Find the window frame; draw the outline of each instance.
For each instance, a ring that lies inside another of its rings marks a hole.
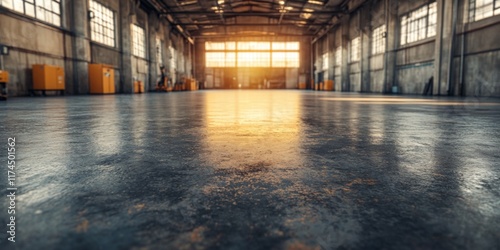
[[[147,49],[146,34],[146,30],[137,24],[133,23],[131,28],[132,40],[132,55],[143,59],[147,59]],[[138,36],[138,31],[142,32],[141,36]]]
[[[300,42],[296,41],[289,42],[261,41],[227,41],[223,42],[211,41],[207,41],[205,44],[205,66],[208,68],[270,68],[300,68]],[[224,60],[224,62],[210,61],[215,58],[220,58],[217,60]],[[258,61],[258,63],[251,64],[252,61]],[[255,59],[246,59],[250,57]]]
[[[349,63],[355,63],[360,61],[360,48],[361,40],[360,36],[359,36],[350,40],[349,45]],[[356,48],[353,47],[356,45]]]
[[[63,8],[61,0],[9,0],[10,4],[11,5],[7,5],[3,2],[8,0],[0,0],[0,6],[2,7],[29,18],[32,18],[40,22],[60,28],[63,26]],[[27,14],[27,5],[31,6],[33,14]],[[18,6],[22,6],[22,12],[20,7]],[[48,17],[44,14],[48,13]]]
[[[426,39],[431,38],[436,36],[437,20],[437,2],[433,1],[425,4],[405,14],[400,16],[399,20],[400,30],[399,45],[404,46],[418,42]],[[425,14],[422,14],[424,10],[425,8]]]
[[[94,17],[90,21],[90,33],[91,41],[104,45],[111,47],[116,48],[117,45],[116,40],[116,14],[114,10],[110,8],[98,1],[94,0],[89,0],[89,11],[94,12]],[[92,3],[103,10],[99,14],[103,16],[97,17],[97,10],[92,9]],[[108,12],[112,15],[110,20],[112,20],[111,26],[106,26],[109,22],[109,17]],[[104,20],[104,16],[107,17],[108,20]],[[112,44],[108,43],[108,41],[112,41]],[[99,22],[96,20],[102,20]],[[98,27],[100,29],[94,29]],[[111,36],[108,34],[112,34]]]
[[[386,48],[386,25],[384,24],[379,26],[372,31],[371,38],[371,55],[376,55],[385,53]]]
[[[323,54],[322,55],[322,70],[324,71],[328,70],[330,66],[329,63],[329,53],[327,52]]]
[[[477,0],[469,0],[468,5],[469,9],[468,10],[468,22],[475,22],[492,17],[498,15],[500,15],[500,0],[491,0],[491,3],[485,4],[479,7],[477,7]],[[481,15],[478,19],[477,15],[478,9],[484,9],[486,10],[482,10]]]
[[[335,50],[335,67],[340,67],[342,64],[342,46],[337,46]]]

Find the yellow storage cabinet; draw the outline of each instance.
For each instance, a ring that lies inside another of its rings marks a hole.
[[[62,67],[50,65],[40,64],[32,65],[33,77],[33,90],[44,91],[61,91],[65,90],[64,71]]]
[[[90,94],[111,94],[115,93],[114,76],[114,70],[112,66],[103,64],[89,64],[89,78]]]

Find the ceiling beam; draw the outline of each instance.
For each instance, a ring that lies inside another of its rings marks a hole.
[[[343,13],[346,11],[340,10],[334,10],[330,11],[316,11],[312,12],[302,11],[288,11],[283,13],[277,12],[224,12],[225,16],[229,15],[246,16],[274,16],[289,15],[298,15],[306,13],[316,15],[323,15],[330,16],[333,14]],[[219,16],[219,13],[215,13],[214,11],[172,11],[166,12],[161,14],[182,15],[188,15],[186,16],[195,15],[208,15]]]
[[[253,35],[249,34],[231,34],[225,35],[221,34],[211,35],[194,35],[193,37],[197,39],[202,39],[221,38],[229,38],[234,39],[236,35],[238,36],[247,38],[248,37],[298,37],[313,37],[313,34],[291,34],[281,33],[279,34],[257,34]]]
[[[282,24],[276,23],[224,23],[226,24],[218,23],[178,23],[173,25],[195,26],[193,25],[200,26],[300,26],[326,26],[327,24],[316,23],[308,24],[310,23],[305,24],[285,23],[280,23]]]

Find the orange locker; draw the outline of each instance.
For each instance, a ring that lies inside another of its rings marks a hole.
[[[334,90],[333,80],[326,80],[324,84],[324,90],[326,91],[330,91]]]
[[[144,86],[142,82],[143,81],[135,81],[134,84],[134,93],[144,93]]]
[[[40,64],[36,64],[32,66],[33,74],[33,90],[65,90],[64,71],[62,67],[50,65]]]
[[[7,83],[9,80],[9,75],[7,71],[4,71],[0,70],[0,83]]]
[[[197,84],[195,79],[190,78],[186,80],[186,90],[191,91],[197,90]]]
[[[0,70],[0,100],[7,100],[7,83],[9,80],[9,75],[7,71],[4,71]]]
[[[89,64],[89,78],[90,94],[111,94],[115,93],[114,75],[114,71],[113,67],[109,65],[99,64]]]
[[[300,83],[299,84],[299,89],[303,90],[306,89],[306,83],[302,83],[304,82]]]

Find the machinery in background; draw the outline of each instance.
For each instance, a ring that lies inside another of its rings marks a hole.
[[[198,84],[198,82],[193,78],[185,78],[178,82],[172,87],[171,83],[168,80],[168,78],[165,78],[165,81],[163,85],[157,85],[156,87],[156,91],[162,91],[166,92],[177,91],[194,91],[199,89]]]
[[[314,90],[319,91],[333,91],[334,89],[334,81],[332,80],[326,80],[325,82],[321,82],[317,83],[314,84]]]

